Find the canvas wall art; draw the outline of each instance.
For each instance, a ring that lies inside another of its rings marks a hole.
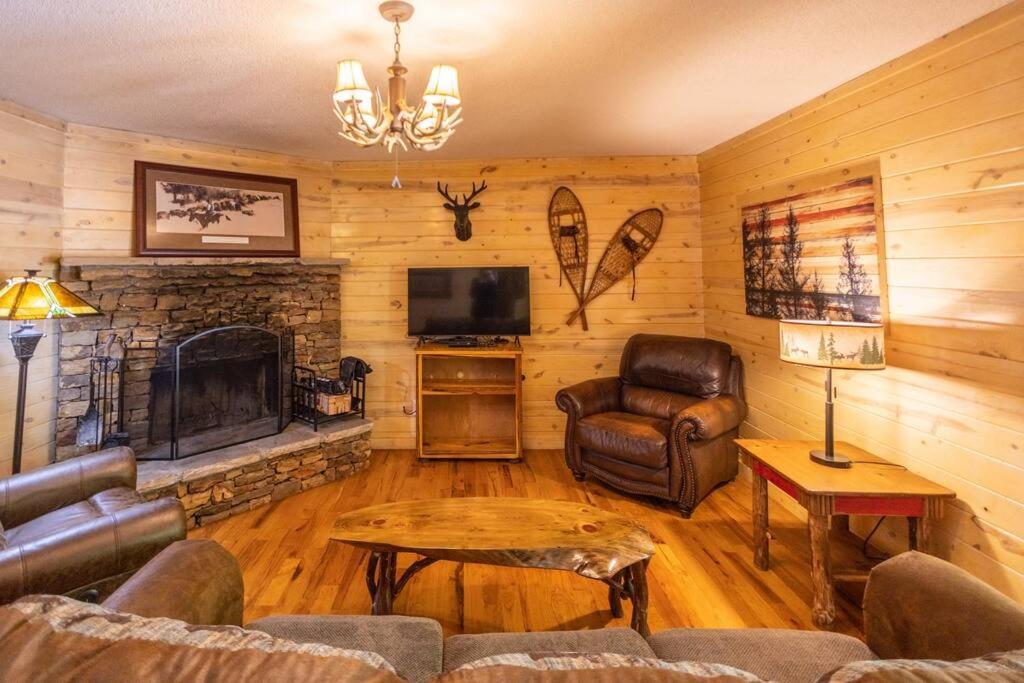
[[[293,179],[201,169],[136,161],[135,167],[135,255],[196,256],[247,255],[252,256],[299,256],[299,235],[297,201],[297,182]]]
[[[775,319],[843,320],[882,323],[885,304],[884,254],[877,177],[869,166],[859,169],[843,169],[842,173],[805,179],[741,198],[741,220],[746,314]]]

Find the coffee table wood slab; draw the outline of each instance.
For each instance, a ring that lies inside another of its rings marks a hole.
[[[439,560],[515,567],[566,570],[608,584],[610,609],[617,618],[622,615],[621,598],[629,599],[633,604],[632,627],[647,636],[647,601],[646,568],[655,546],[645,529],[626,517],[579,503],[521,498],[451,498],[397,502],[368,507],[338,517],[330,538],[372,551],[367,569],[367,585],[371,595],[373,614],[391,614],[393,600],[415,573]],[[396,556],[401,551],[423,556],[396,579]]]

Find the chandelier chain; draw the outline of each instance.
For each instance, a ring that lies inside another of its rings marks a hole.
[[[400,38],[401,28],[400,23],[398,19],[396,19],[394,33],[395,37],[394,48],[394,55],[396,64],[400,62],[399,55],[400,57]]]

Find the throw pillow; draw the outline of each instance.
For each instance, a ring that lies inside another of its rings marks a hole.
[[[624,680],[623,669],[629,669],[628,680],[633,683],[763,683],[762,679],[750,673],[724,665],[700,662],[669,662],[639,656],[607,653],[595,654],[571,653],[515,653],[490,656],[464,665],[435,679],[439,683],[541,682],[546,683],[617,683]]]
[[[318,644],[301,644],[233,626],[195,626],[174,619],[142,617],[118,613],[60,596],[28,596],[0,608],[0,660],[3,664],[5,681],[92,681],[130,680],[159,681],[201,680],[205,681],[284,680],[392,683],[400,681],[389,664],[375,653],[340,649]]]
[[[853,662],[821,677],[818,683],[1018,683],[1024,679],[1024,649],[1010,652],[992,654],[977,658],[955,661],[896,659]]]

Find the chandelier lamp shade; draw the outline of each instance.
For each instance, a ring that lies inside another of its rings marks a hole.
[[[388,96],[385,102],[378,90],[371,90],[360,61],[349,59],[338,62],[336,83],[333,95],[333,108],[340,124],[339,136],[363,147],[384,145],[390,154],[396,148],[429,151],[436,150],[445,144],[461,121],[461,98],[456,67],[445,64],[434,65],[420,103],[414,106],[407,101],[405,75],[408,70],[400,61],[400,42],[401,24],[411,18],[414,10],[410,3],[395,0],[380,4],[379,11],[383,17],[394,24],[394,61],[389,67]]]
[[[818,320],[781,320],[779,328],[780,334],[780,359],[786,362],[826,369],[825,437],[824,450],[811,450],[810,457],[814,462],[831,467],[846,468],[853,464],[849,457],[836,452],[834,443],[832,370],[885,370],[884,329],[883,324]]]
[[[17,276],[8,280],[0,293],[0,320],[23,321],[57,318],[71,318],[101,314],[98,310],[51,278],[38,276],[36,270],[28,270],[24,276]],[[44,334],[30,322],[22,322],[9,335],[19,368],[12,464],[12,473],[17,474],[21,468],[27,375],[28,364]]]

